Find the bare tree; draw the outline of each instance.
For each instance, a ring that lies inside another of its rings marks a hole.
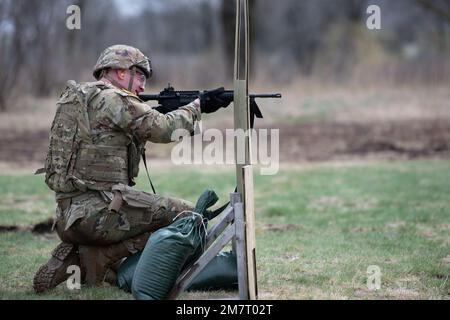
[[[220,7],[220,19],[224,57],[227,73],[227,78],[232,78],[234,59],[235,40],[236,16],[236,0],[222,0]],[[256,1],[249,1],[249,13],[250,19],[249,23],[250,57],[250,72],[253,72],[253,68],[254,62],[252,58],[255,54],[254,50],[256,41],[256,26],[258,17],[256,15]]]
[[[24,59],[24,50],[22,42],[25,26],[24,28],[23,19],[20,17],[24,3],[14,4],[13,6],[13,1],[6,1],[6,0],[0,3],[0,19],[1,23],[0,34],[0,101],[0,111],[4,111],[7,107],[8,99],[18,77],[20,66]]]
[[[450,3],[447,1],[442,1],[422,0],[415,0],[419,5],[433,13],[437,16],[447,21],[448,22],[450,22]]]
[[[220,20],[222,32],[222,37],[224,57],[227,73],[227,77],[232,78],[232,69],[234,56],[235,34],[235,10],[236,5],[235,0],[226,0],[222,1],[220,9]]]
[[[91,69],[100,52],[109,45],[120,43],[135,45],[151,56],[168,58],[166,62],[155,63],[155,75],[166,81],[172,77],[187,78],[191,81],[212,81],[232,78],[235,34],[235,0],[154,0],[147,2],[142,1],[140,9],[133,16],[121,15],[120,10],[124,4],[116,7],[110,0],[0,0],[0,110],[4,110],[14,90],[20,90],[43,96],[51,94],[69,78],[80,81],[90,81]],[[250,18],[251,72],[255,71],[256,63],[261,63],[261,76],[274,81],[289,81],[299,76],[324,75],[329,79],[331,74],[341,78],[351,76],[357,59],[364,63],[364,57],[358,49],[367,41],[376,41],[378,50],[387,52],[389,57],[396,57],[395,66],[405,63],[404,70],[414,70],[418,74],[428,69],[433,61],[445,75],[450,47],[450,2],[446,0],[332,0],[250,0]],[[367,4],[379,4],[383,10],[383,30],[368,37],[364,35]],[[82,21],[80,30],[68,30],[65,25],[66,9],[71,3],[81,7]],[[189,74],[190,70],[211,70],[210,64],[216,64],[215,72],[200,72],[202,80],[184,76],[180,70]],[[404,58],[406,48],[415,47],[414,57]],[[222,52],[221,59],[217,59],[218,52]]]
[[[26,1],[27,5],[24,12],[27,17],[28,29],[34,31],[28,40],[27,51],[27,70],[32,79],[35,83],[34,90],[36,95],[41,96],[48,96],[51,92],[51,90],[55,83],[55,75],[57,71],[57,50],[53,50],[58,47],[58,38],[57,33],[58,29],[66,27],[62,20],[58,25],[55,20],[56,11],[65,12],[65,7],[62,8],[57,5],[57,1],[53,0],[46,1]]]

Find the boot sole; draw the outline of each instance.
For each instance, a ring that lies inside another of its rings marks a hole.
[[[69,277],[69,274],[68,274],[55,281],[56,276],[56,272],[59,267],[55,267],[51,268],[49,265],[52,259],[57,259],[61,264],[60,268],[65,265],[65,261],[76,249],[74,245],[67,243],[61,243],[52,251],[52,257],[49,262],[39,268],[33,280],[33,288],[36,293],[41,293],[55,287]]]

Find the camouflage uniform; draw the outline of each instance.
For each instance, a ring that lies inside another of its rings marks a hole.
[[[67,278],[65,267],[70,264],[80,264],[89,284],[94,285],[101,281],[106,268],[119,259],[143,248],[151,232],[171,223],[174,217],[183,211],[193,209],[193,204],[184,200],[141,192],[133,189],[134,179],[138,174],[140,156],[144,151],[146,141],[161,143],[171,142],[171,134],[176,129],[185,129],[192,134],[201,115],[201,110],[192,103],[164,115],[145,104],[132,93],[101,81],[79,84],[69,81],[58,102],[58,107],[52,127],[50,143],[45,169],[47,185],[55,191],[58,204],[56,211],[56,231],[63,242],[55,249],[49,262],[40,268],[33,279],[35,292],[42,292],[55,286]],[[94,69],[94,76],[99,80],[104,69],[109,67],[127,69],[133,66],[139,67],[148,78],[151,74],[150,62],[138,49],[120,45],[107,48],[101,55]]]
[[[165,115],[155,111],[132,94],[101,82],[81,84],[87,92],[89,87],[94,86],[102,90],[90,101],[88,109],[93,144],[77,153],[79,158],[74,166],[74,170],[86,186],[87,190],[83,192],[78,190],[70,193],[56,192],[56,198],[58,202],[56,226],[59,237],[66,242],[90,245],[106,245],[119,242],[148,231],[153,231],[168,224],[180,211],[192,209],[193,204],[183,200],[140,192],[130,187],[138,171],[139,157],[146,141],[161,143],[170,143],[172,130],[183,128],[194,134],[195,121],[200,120],[200,112],[192,103]],[[118,191],[122,196],[124,204],[117,213],[111,212],[108,207],[114,196],[113,191]],[[63,94],[61,99],[70,99]]]

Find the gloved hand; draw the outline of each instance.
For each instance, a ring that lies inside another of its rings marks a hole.
[[[226,108],[233,100],[232,95],[230,98],[224,97],[218,97],[226,90],[222,87],[216,89],[212,90],[203,91],[199,96],[201,102],[200,107],[202,113],[212,113],[216,111],[221,108]]]

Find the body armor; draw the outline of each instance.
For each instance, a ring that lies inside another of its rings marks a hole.
[[[98,135],[92,134],[90,116],[95,111],[88,107],[91,100],[95,98],[103,89],[111,89],[101,82],[78,84],[73,81],[69,81],[66,88],[61,95],[57,103],[57,110],[51,127],[50,142],[45,164],[46,183],[53,191],[65,193],[90,190],[110,190],[112,185],[120,183],[127,185],[135,185],[133,180],[138,174],[140,156],[144,150],[144,145],[131,135],[121,131],[103,132]],[[118,94],[122,94],[120,90],[114,89]]]

